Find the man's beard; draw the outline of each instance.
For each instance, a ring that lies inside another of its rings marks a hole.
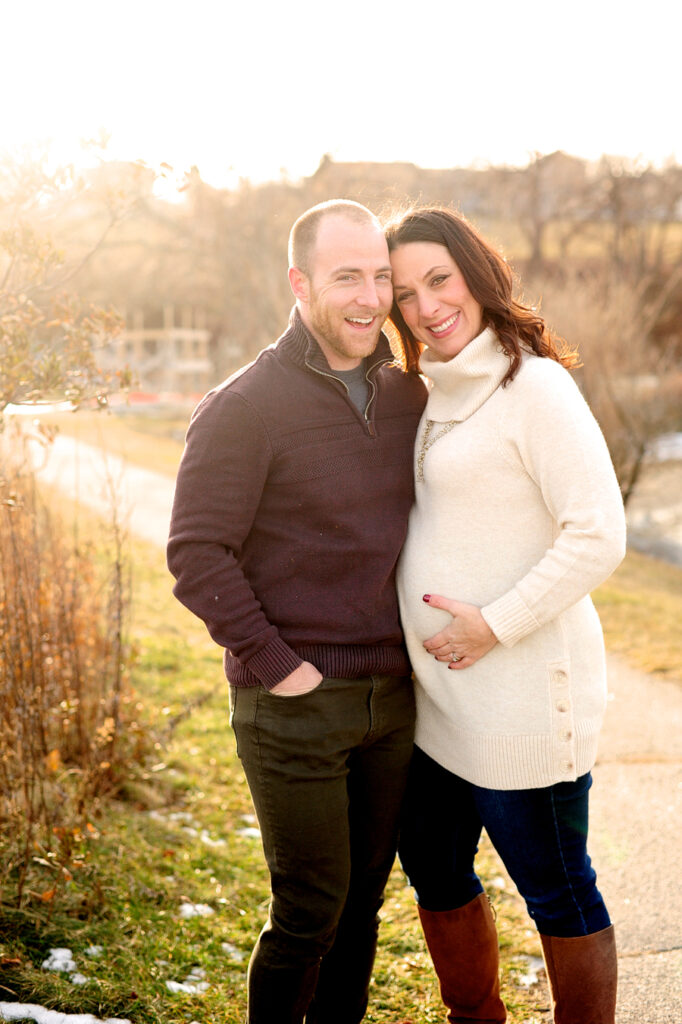
[[[375,316],[376,321],[367,332],[358,332],[357,338],[352,337],[353,327],[347,326],[344,314],[341,310],[332,310],[311,298],[309,305],[310,322],[313,334],[324,341],[329,348],[345,358],[362,358],[372,353],[376,347],[388,311],[381,310],[374,313],[362,313],[346,314],[358,317]]]

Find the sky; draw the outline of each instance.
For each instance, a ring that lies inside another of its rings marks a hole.
[[[3,57],[0,67],[0,152],[49,146],[55,160],[85,164],[102,152],[82,146],[83,140],[108,138],[106,157],[173,166],[167,180],[175,185],[193,164],[204,180],[218,187],[234,185],[241,177],[257,182],[286,176],[294,180],[313,173],[325,153],[337,161],[407,161],[429,168],[507,163],[523,166],[534,152],[548,153],[557,149],[592,160],[604,153],[659,164],[670,158],[682,163],[681,85],[679,44],[682,15],[668,0],[653,0],[635,5],[599,0],[552,4],[550,0],[512,0],[346,1],[298,0],[293,4],[248,0],[134,0],[21,0],[3,12]]]

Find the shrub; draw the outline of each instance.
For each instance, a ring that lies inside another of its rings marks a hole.
[[[126,637],[129,591],[121,532],[114,521],[106,548],[71,534],[41,500],[30,474],[14,473],[0,479],[0,902],[20,908],[33,899],[49,905],[70,879],[73,864],[81,865],[89,839],[97,834],[92,821],[102,798],[117,792],[151,747],[150,734],[138,720],[141,707],[136,703],[129,684],[132,656]]]

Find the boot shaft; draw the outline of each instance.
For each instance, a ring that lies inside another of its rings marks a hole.
[[[490,905],[486,894],[481,894],[463,907],[454,910],[433,912],[419,908],[419,914],[427,945],[438,977],[442,999],[448,1011],[447,1020],[454,1024],[505,1024],[506,1011],[500,996],[498,938]]]
[[[615,1024],[617,985],[617,959],[614,927],[610,927],[586,936],[563,938],[540,935],[554,1011],[554,1024]]]

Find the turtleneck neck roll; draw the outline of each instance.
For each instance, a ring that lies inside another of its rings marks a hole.
[[[446,362],[438,360],[429,348],[424,351],[421,358],[421,371],[432,383],[425,414],[426,418],[439,422],[455,421],[460,422],[466,420],[481,407],[499,386],[509,369],[509,358],[499,344],[496,333],[489,326],[454,357]]]

